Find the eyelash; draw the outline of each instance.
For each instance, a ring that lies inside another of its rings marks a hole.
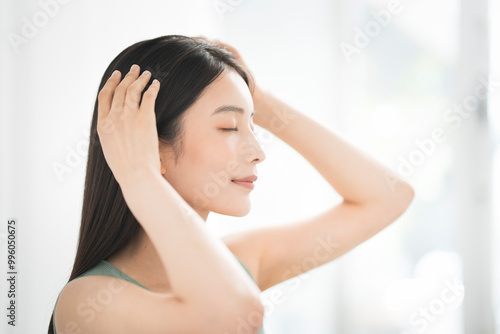
[[[236,128],[222,128],[220,129],[226,132],[234,131],[238,131],[238,129]],[[255,136],[256,134],[256,132],[254,131],[252,131]]]

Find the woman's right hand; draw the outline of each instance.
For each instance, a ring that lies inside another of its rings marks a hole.
[[[155,102],[160,86],[156,78],[144,93],[140,106],[141,93],[149,81],[151,76],[150,71],[145,71],[139,76],[140,69],[138,65],[134,65],[128,74],[120,81],[121,73],[117,71],[111,76],[98,94],[98,110],[97,131],[106,161],[112,171],[115,178],[120,185],[132,181],[147,172],[156,172],[161,173],[161,167],[159,153],[159,143],[156,125],[156,119],[154,110]]]

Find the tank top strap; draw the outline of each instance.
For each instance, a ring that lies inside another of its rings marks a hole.
[[[102,260],[100,263],[73,279],[76,279],[87,276],[95,275],[99,275],[110,276],[123,279],[139,286],[147,290],[149,290],[144,286],[131,277],[126,274],[106,260]],[[233,254],[238,261],[253,280],[255,281],[251,273],[244,263],[237,257]],[[53,324],[54,334],[56,334],[55,327],[55,309],[59,296],[58,296],[54,305],[53,314]]]
[[[235,256],[236,258],[239,262],[249,275],[255,283],[255,280],[251,273],[244,263],[237,257]]]

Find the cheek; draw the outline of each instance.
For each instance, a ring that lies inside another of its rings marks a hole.
[[[196,145],[193,145],[193,153],[196,160],[200,160],[209,166],[211,161],[214,162],[224,160],[234,159],[237,148],[237,136],[231,133],[224,133],[217,129],[215,132],[207,133],[203,135],[197,136]]]
[[[197,175],[198,181],[204,180],[208,176],[210,172],[215,173],[222,171],[232,172],[231,167],[237,161],[238,141],[238,137],[230,133],[228,134],[220,132],[201,132],[190,137],[188,142],[186,142],[185,161],[191,171],[192,175]],[[235,173],[228,173],[232,176]]]
[[[216,143],[208,143],[203,151],[199,153],[201,158],[199,162],[202,166],[204,178],[204,182],[214,182],[214,177],[219,180],[227,178],[231,178],[241,174],[241,172],[234,167],[239,164],[238,163],[236,151],[236,145],[234,145],[228,140],[222,140]]]
[[[194,182],[198,182],[205,179],[209,172],[216,172],[220,166],[221,160],[225,160],[225,153],[226,149],[220,143],[216,143],[212,140],[202,139],[197,142],[197,145],[191,145],[185,152],[184,166],[185,170],[188,170],[191,175]]]

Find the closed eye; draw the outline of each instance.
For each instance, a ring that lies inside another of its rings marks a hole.
[[[221,130],[227,132],[234,131],[238,131],[238,129],[236,128],[221,128]],[[256,135],[256,132],[254,131],[251,132],[255,135]]]

